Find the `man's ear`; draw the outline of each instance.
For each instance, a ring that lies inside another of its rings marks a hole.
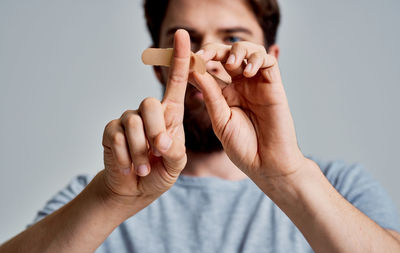
[[[271,45],[268,49],[268,54],[272,55],[273,56],[278,60],[280,52],[280,49],[278,45],[276,44]]]

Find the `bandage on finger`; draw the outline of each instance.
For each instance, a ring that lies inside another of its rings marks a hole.
[[[147,48],[142,54],[142,59],[143,63],[147,65],[162,66],[170,67],[172,62],[173,52],[173,48]],[[204,61],[197,55],[192,52],[191,54],[190,67],[190,71],[195,71],[201,73],[199,74],[204,74],[206,71],[206,66]]]

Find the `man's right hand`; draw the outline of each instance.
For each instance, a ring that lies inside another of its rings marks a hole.
[[[183,30],[179,30],[175,33],[174,48],[174,54],[164,97],[161,102],[154,98],[147,98],[143,100],[137,110],[129,110],[123,113],[121,117],[108,123],[105,129],[103,137],[104,157],[105,169],[103,173],[104,185],[112,195],[125,201],[131,197],[144,197],[153,200],[157,198],[174,184],[186,164],[185,136],[183,126],[184,101],[189,71],[191,51],[189,34]]]
[[[164,98],[161,102],[155,99],[145,99],[141,104],[138,110],[125,112],[119,119],[111,121],[105,128],[103,139],[105,169],[99,172],[87,186],[71,201],[0,246],[0,252],[94,252],[99,246],[119,224],[144,208],[166,191],[173,185],[186,164],[186,156],[183,124],[184,102],[190,63],[190,40],[187,32],[180,30],[175,33],[174,55]]]

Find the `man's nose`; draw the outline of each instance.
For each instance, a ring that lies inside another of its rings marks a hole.
[[[222,80],[227,81],[225,82],[230,82],[230,78],[231,79],[229,75],[226,71],[221,62],[217,61],[208,61],[206,65],[207,72],[217,77]],[[211,43],[221,43],[223,42],[213,36],[206,36],[208,35],[204,36],[200,44],[198,49],[196,51],[200,50],[204,45]]]
[[[229,83],[231,82],[231,78],[223,66],[221,62],[217,61],[208,61],[206,65],[207,72],[223,81],[227,83]]]
[[[209,61],[208,63],[207,61],[206,67],[207,71],[211,73],[216,74],[221,70],[222,66],[219,62],[213,61]]]

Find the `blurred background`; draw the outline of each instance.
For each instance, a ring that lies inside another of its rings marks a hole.
[[[141,64],[140,53],[151,44],[146,30],[141,0],[81,0],[77,1],[45,0],[0,0],[0,228],[0,243],[23,230],[34,218],[39,209],[77,174],[94,174],[103,168],[101,140],[104,128],[109,121],[119,117],[125,110],[137,108],[141,100],[148,96],[161,98],[161,89],[150,68]],[[384,187],[399,208],[400,204],[399,185],[400,172],[398,158],[400,138],[399,92],[400,26],[400,1],[344,0],[331,1],[309,0],[297,1],[281,0],[282,18],[278,41],[281,47],[280,67],[294,118],[302,152],[327,160],[340,159],[350,163],[360,162]]]

